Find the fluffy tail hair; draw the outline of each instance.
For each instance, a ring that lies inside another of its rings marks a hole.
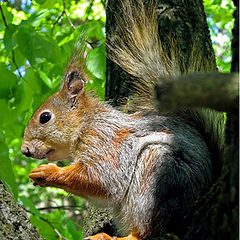
[[[195,75],[189,73],[216,71],[214,56],[206,57],[202,54],[200,49],[196,44],[192,48],[192,52],[187,66],[183,66],[180,60],[181,56],[180,52],[175,46],[173,39],[169,38],[170,52],[159,39],[158,30],[158,26],[155,8],[152,3],[146,8],[141,0],[127,0],[122,3],[121,9],[123,16],[116,18],[117,25],[107,40],[107,47],[110,59],[119,65],[125,71],[134,77],[133,84],[136,90],[135,104],[141,109],[156,110],[162,112],[162,109],[182,117],[199,130],[209,147],[209,150],[212,155],[213,163],[215,169],[222,164],[219,162],[224,142],[224,117],[222,113],[218,113],[213,110],[205,109],[208,107],[219,110],[216,105],[221,105],[224,101],[221,96],[217,96],[219,100],[216,104],[211,104],[213,98],[215,97],[217,90],[214,85],[220,86],[225,83],[228,90],[234,86],[234,92],[229,99],[229,104],[235,102],[238,93],[237,86],[237,77],[227,76],[230,80],[224,83],[223,79],[226,80],[226,76],[222,76],[220,81],[218,73],[208,74],[207,80],[202,73],[201,77],[197,77],[198,81],[205,79],[204,84],[197,84],[195,89]],[[182,75],[191,76],[187,78],[190,88],[186,93],[184,87],[186,83],[180,79]],[[173,102],[181,101],[183,98],[182,105],[170,104]],[[175,89],[175,85],[179,85],[183,88]],[[225,92],[224,97],[228,96],[230,92]],[[221,87],[221,95],[225,90]],[[192,101],[191,96],[195,96]],[[202,105],[203,99],[205,104]],[[178,99],[174,96],[178,96]]]

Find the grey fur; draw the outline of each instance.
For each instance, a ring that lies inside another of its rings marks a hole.
[[[93,137],[86,147],[84,152],[78,152],[75,156],[89,166],[89,175],[98,175],[103,187],[108,190],[108,197],[102,201],[98,199],[88,198],[104,207],[112,207],[118,223],[121,227],[122,233],[128,233],[130,229],[137,228],[141,236],[145,236],[151,233],[155,235],[159,235],[164,231],[167,224],[173,215],[177,212],[183,213],[192,202],[200,197],[209,187],[212,181],[212,168],[210,154],[207,146],[203,139],[196,129],[186,123],[183,118],[174,116],[160,116],[157,114],[147,114],[146,116],[136,119],[131,116],[117,111],[106,105],[109,111],[100,114],[93,119],[92,125],[100,139]],[[122,143],[117,152],[116,149],[111,149],[113,139],[116,137],[116,133],[122,129],[127,129],[132,132]],[[110,152],[114,153],[114,162],[119,165],[116,169],[110,162],[100,160]],[[150,156],[152,160],[149,163],[145,160]],[[91,128],[91,122],[87,122],[87,126]],[[75,146],[77,151],[79,146]],[[142,186],[146,183],[146,187]]]

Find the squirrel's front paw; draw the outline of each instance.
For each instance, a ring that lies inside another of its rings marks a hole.
[[[42,187],[52,186],[52,182],[54,174],[58,172],[58,168],[56,165],[52,164],[44,164],[42,165],[41,165],[37,168],[33,169],[29,175],[29,179],[30,178],[34,185],[38,185]]]

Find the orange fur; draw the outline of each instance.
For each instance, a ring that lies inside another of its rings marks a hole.
[[[89,176],[84,166],[79,163],[65,167],[58,167],[54,165],[47,164],[45,165],[40,165],[37,169],[33,169],[29,176],[33,182],[37,182],[37,184],[43,187],[50,186],[56,187],[60,187],[69,192],[76,195],[84,197],[93,196],[98,196],[104,197],[107,195],[105,189],[100,185],[100,181],[97,179],[96,175],[92,176]]]

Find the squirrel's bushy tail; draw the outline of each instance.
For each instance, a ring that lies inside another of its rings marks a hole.
[[[164,45],[159,38],[156,8],[153,3],[149,3],[146,7],[141,0],[127,0],[122,2],[120,11],[122,14],[116,17],[116,25],[112,31],[110,36],[107,40],[108,57],[128,73],[135,77],[133,84],[137,92],[135,92],[138,96],[135,100],[142,103],[140,104],[142,108],[148,109],[152,107],[153,97],[155,94],[153,92],[154,87],[158,82],[163,90],[171,84],[171,81],[167,78],[179,76],[184,73],[217,71],[213,55],[207,57],[202,55],[199,47],[196,42],[192,47],[192,50],[187,65],[183,63],[181,53],[177,48],[173,37],[169,37],[168,45]]]
[[[153,87],[156,83],[160,76],[165,76],[169,75],[171,76],[180,74],[175,54],[171,54],[171,59],[165,52],[158,36],[158,26],[156,20],[156,13],[153,7],[149,7],[147,11],[142,1],[134,1],[128,0],[123,3],[122,1],[120,12],[122,12],[121,16],[116,16],[116,28],[111,31],[111,35],[107,40],[108,57],[117,64],[124,70],[131,75],[135,77],[133,84],[138,96],[137,100],[142,97],[141,102],[144,103],[144,107],[141,103],[141,108],[151,108],[152,106]]]
[[[180,51],[175,47],[174,40],[169,37],[169,45],[167,49],[160,40],[158,32],[158,26],[156,12],[152,3],[146,8],[141,0],[134,1],[130,0],[125,0],[121,7],[123,15],[116,20],[116,27],[107,40],[107,47],[110,59],[119,65],[121,68],[134,77],[133,84],[137,90],[135,104],[140,105],[140,109],[144,109],[162,111],[162,106],[165,111],[180,115],[192,124],[202,135],[205,139],[212,155],[213,162],[218,161],[217,165],[219,166],[219,159],[222,153],[222,149],[224,140],[223,134],[224,130],[224,117],[222,113],[220,114],[213,110],[207,110],[208,104],[202,105],[201,98],[206,98],[205,102],[212,101],[212,94],[215,88],[208,88],[208,85],[214,86],[215,82],[211,82],[211,76],[207,84],[197,84],[195,90],[194,80],[188,79],[190,88],[185,95],[184,87],[185,81],[180,92],[178,97],[188,101],[182,103],[179,108],[175,106],[171,106],[171,102],[178,101],[174,96],[175,83],[181,83],[178,76],[186,75],[191,73],[200,72],[212,72],[216,70],[215,62],[211,59],[215,56],[207,57],[201,55],[201,50],[196,44],[192,48],[192,52],[189,58],[188,65],[184,66],[180,61],[181,57]],[[190,93],[195,96],[196,104],[191,102],[191,96],[187,96]],[[166,108],[162,105],[167,95],[167,101]],[[198,82],[205,76],[201,75],[200,79],[197,76]],[[235,84],[235,79],[231,84]]]

